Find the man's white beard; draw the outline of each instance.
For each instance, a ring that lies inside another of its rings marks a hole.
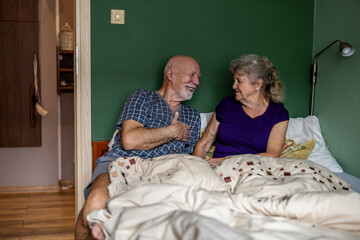
[[[185,88],[181,91],[180,97],[184,99],[184,101],[190,100],[192,98],[193,94],[193,92],[187,92]]]

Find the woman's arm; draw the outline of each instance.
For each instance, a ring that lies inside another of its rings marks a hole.
[[[263,156],[278,158],[279,157],[280,157],[285,141],[287,128],[288,126],[288,119],[287,121],[283,121],[278,123],[274,125],[270,133],[268,141],[267,146],[266,152],[257,154]]]
[[[203,158],[205,158],[206,154],[209,150],[214,141],[215,141],[218,129],[220,123],[216,120],[216,113],[214,112],[212,117],[206,128],[204,133],[200,139],[196,144],[194,150],[193,155]]]

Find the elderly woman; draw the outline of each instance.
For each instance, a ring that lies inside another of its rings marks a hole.
[[[194,155],[204,158],[211,146],[215,140],[216,145],[213,158],[207,160],[213,168],[217,165],[229,155],[248,154],[258,154],[263,156],[276,157],[280,156],[285,140],[289,117],[288,112],[281,101],[283,93],[282,85],[279,79],[279,75],[273,64],[266,58],[251,54],[252,55],[246,55],[231,61],[230,69],[234,77],[234,83],[232,87],[235,91],[235,96],[229,96],[223,99],[216,108],[214,113],[203,135],[196,145],[193,154]]]

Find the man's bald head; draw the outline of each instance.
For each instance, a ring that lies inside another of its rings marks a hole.
[[[198,63],[194,58],[184,55],[178,55],[169,59],[164,69],[164,78],[165,80],[168,70],[173,69],[171,70],[176,70],[185,66],[189,64],[193,64],[197,65],[198,68],[200,68]]]

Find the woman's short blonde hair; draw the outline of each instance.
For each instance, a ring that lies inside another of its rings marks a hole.
[[[262,90],[266,99],[268,99],[274,102],[282,102],[284,97],[284,92],[281,81],[280,81],[278,72],[272,62],[268,58],[264,57],[260,57],[254,54],[250,54],[248,55],[244,55],[231,61],[230,66],[230,70],[234,75],[235,73],[242,74],[246,74],[254,85],[259,79],[263,79],[263,83]]]

